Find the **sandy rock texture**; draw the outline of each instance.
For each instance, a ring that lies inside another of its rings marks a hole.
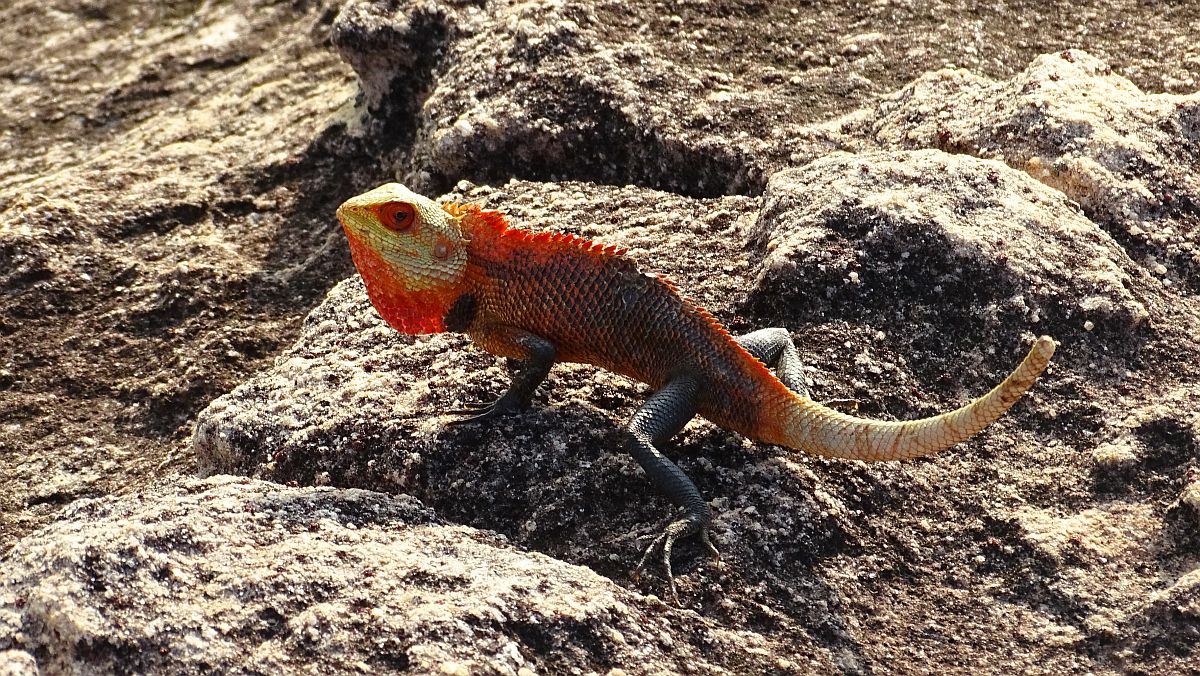
[[[1147,94],[1100,59],[1077,49],[1038,57],[1020,73],[1008,80],[993,81],[965,71],[940,71],[925,76],[888,97],[840,131],[862,136],[862,142],[849,144],[860,151],[867,148],[939,148],[951,153],[998,159],[1055,189],[1079,205],[1088,218],[1106,230],[1140,262],[1163,277],[1196,288],[1200,272],[1200,206],[1194,201],[1200,192],[1200,173],[1195,168],[1200,146],[1200,103],[1194,95]]]
[[[360,490],[292,489],[231,476],[186,481],[129,499],[80,500],[59,523],[18,545],[9,555],[4,581],[0,583],[0,642],[19,645],[36,658],[42,671],[279,673],[302,672],[319,662],[322,672],[507,673],[599,672],[614,664],[655,663],[663,670],[732,673],[705,658],[711,650],[725,662],[761,663],[767,641],[749,632],[709,632],[693,617],[638,598],[587,569],[515,550],[495,535],[441,523],[414,499]],[[685,625],[698,635],[690,641],[671,639]],[[7,656],[18,665],[20,654]]]
[[[318,204],[350,190],[349,172],[333,170],[340,161],[364,169],[369,163],[348,141],[328,135],[355,92],[353,77],[320,42],[329,20],[317,7],[304,12],[273,3],[19,2],[0,10],[6,33],[0,93],[0,368],[0,483],[0,540],[7,545],[78,497],[103,494],[151,479],[168,451],[186,441],[194,413],[286,344],[292,326],[328,287],[324,277],[345,273],[344,254]]]
[[[1132,2],[883,3],[707,2],[165,2],[16,0],[0,8],[0,330],[0,672],[321,670],[326,672],[575,673],[1188,673],[1200,639],[1200,182],[1199,5]],[[749,442],[697,420],[667,447],[715,508],[720,567],[687,541],[674,557],[684,609],[664,606],[661,571],[630,579],[642,547],[672,513],[621,449],[621,425],[649,393],[641,385],[584,366],[558,365],[528,413],[486,425],[446,427],[449,410],[502,392],[508,370],[460,336],[400,337],[370,309],[332,213],[340,200],[395,177],[430,195],[485,202],[528,228],[566,230],[626,247],[642,269],[666,274],[736,333],[782,325],[796,338],[818,398],[856,398],[860,415],[899,420],[941,412],[991,388],[1039,333],[1061,341],[1054,365],[1026,400],[980,437],[931,460],[893,465],[825,462]]]
[[[389,3],[353,2],[343,9],[333,26],[332,41],[361,76],[366,106],[381,120],[416,120],[414,152],[401,168],[421,190],[440,193],[461,177],[494,184],[512,176],[537,179],[577,178],[617,184],[635,183],[703,196],[761,190],[770,172],[782,163],[803,163],[843,143],[808,128],[824,114],[870,103],[924,71],[961,65],[1008,76],[1045,49],[1030,50],[1030,21],[985,20],[985,8],[970,24],[976,44],[936,45],[938,34],[954,25],[939,8],[901,2],[853,8],[763,2],[671,3],[647,13],[620,1],[577,3],[536,0],[517,4],[413,3],[401,12]],[[1180,91],[1195,91],[1200,57],[1179,39],[1181,63],[1169,82]],[[1085,17],[1099,9],[1056,3],[1038,5],[1038,20],[1052,25],[1055,12]],[[1077,26],[1049,29],[1043,45],[1056,44],[1076,29],[1089,33],[1106,21],[1097,15]],[[1195,16],[1197,9],[1181,7],[1145,20],[1156,22]],[[1125,22],[1129,16],[1112,4],[1099,12]],[[1066,45],[1087,45],[1084,41],[1067,39]]]
[[[861,320],[890,306],[890,324],[911,338],[914,345],[965,339],[977,344],[1008,326],[1052,326],[1056,336],[1078,335],[1086,322],[1116,336],[1134,334],[1149,317],[1149,309],[1131,287],[1153,283],[1153,279],[1130,259],[1123,249],[1064,195],[1001,163],[933,150],[830,154],[803,167],[774,173],[764,195],[764,208],[750,235],[763,255],[751,297],[764,304],[779,298],[825,297],[823,311]],[[912,304],[926,305],[928,310],[910,310]]]

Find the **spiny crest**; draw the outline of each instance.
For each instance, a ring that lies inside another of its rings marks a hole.
[[[572,248],[580,250],[586,253],[602,257],[618,257],[626,254],[628,249],[614,245],[608,245],[571,233],[552,231],[535,232],[522,229],[510,229],[511,233],[532,246],[550,249],[563,249]]]
[[[455,218],[460,220],[463,224],[466,236],[470,236],[481,229],[489,233],[497,235],[510,228],[503,213],[498,211],[486,211],[476,204],[463,204],[455,202],[441,204],[442,209]]]
[[[573,249],[602,258],[620,257],[628,253],[626,248],[597,242],[585,237],[566,232],[550,231],[535,232],[524,228],[510,226],[502,212],[484,210],[477,204],[446,203],[441,206],[449,215],[462,220],[464,235],[473,238],[478,237],[491,238],[496,245],[512,247],[528,247],[535,251],[551,252]]]

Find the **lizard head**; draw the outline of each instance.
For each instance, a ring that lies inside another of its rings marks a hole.
[[[353,260],[363,279],[372,303],[383,318],[400,332],[411,334],[445,332],[443,318],[462,290],[468,253],[459,218],[429,199],[414,193],[398,183],[389,183],[345,201],[336,212],[349,241]]]

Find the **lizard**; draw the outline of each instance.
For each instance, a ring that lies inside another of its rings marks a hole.
[[[336,211],[371,303],[385,322],[404,334],[465,333],[483,350],[516,363],[510,387],[498,399],[459,410],[455,423],[478,421],[526,409],[556,361],[592,364],[644,383],[655,390],[624,428],[625,445],[655,488],[682,510],[647,547],[634,575],[641,572],[654,551],[660,551],[672,598],[679,603],[671,562],[672,547],[678,539],[695,535],[717,561],[720,557],[708,534],[713,511],[691,479],[658,448],[697,415],[753,440],[827,457],[873,461],[900,460],[933,454],[968,439],[1002,415],[1031,387],[1048,364],[1057,344],[1049,336],[1039,336],[1015,370],[991,391],[953,411],[913,421],[878,421],[855,417],[816,402],[809,391],[800,355],[787,328],[768,328],[735,337],[665,277],[641,272],[626,250],[567,233],[534,231],[509,225],[504,214],[469,204],[440,204],[397,183],[388,183],[345,201]]]

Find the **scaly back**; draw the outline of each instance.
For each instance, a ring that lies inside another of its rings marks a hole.
[[[698,413],[725,427],[751,435],[766,396],[788,392],[767,368],[740,346],[711,314],[688,299],[665,277],[641,272],[621,248],[602,245],[568,233],[537,233],[508,226],[499,214],[453,205],[447,210],[462,217],[463,229],[470,239],[465,291],[475,297],[477,312],[470,335],[491,352],[486,334],[490,326],[515,326],[555,343],[558,360],[593,364],[659,388],[677,375],[689,374],[702,382]]]

